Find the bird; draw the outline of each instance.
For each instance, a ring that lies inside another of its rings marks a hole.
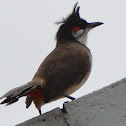
[[[66,18],[59,22],[57,23],[60,25],[58,30],[56,34],[56,46],[54,50],[44,59],[42,63],[39,67],[32,80],[29,82],[25,84],[15,88],[9,91],[1,97],[0,96],[0,100],[4,98],[5,98],[0,104],[3,104],[10,105],[16,102],[22,97],[26,96],[26,109],[27,107],[28,109],[32,102],[34,103],[40,115],[42,114],[41,109],[41,108],[44,104],[52,102],[65,97],[72,100],[76,99],[70,95],[74,93],[74,92],[78,90],[87,80],[91,72],[92,66],[92,55],[90,50],[87,46],[87,36],[89,31],[94,28],[98,26],[103,24],[102,22],[98,22],[88,23],[85,19],[81,18],[79,13],[80,7],[77,2],[76,3],[71,13]]]

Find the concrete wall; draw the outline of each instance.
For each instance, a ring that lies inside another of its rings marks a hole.
[[[124,79],[122,80],[117,82],[109,86],[97,91],[82,97],[78,99],[66,104],[66,107],[67,113],[63,113],[59,108],[57,108],[51,111],[40,116],[36,117],[18,125],[16,126],[126,126],[126,79]]]

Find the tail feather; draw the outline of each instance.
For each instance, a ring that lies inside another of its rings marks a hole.
[[[27,96],[26,99],[25,104],[26,102],[26,108],[28,108],[31,104],[33,100],[33,97],[31,96]]]
[[[0,103],[0,104],[4,104],[9,105],[18,101],[19,98],[24,96],[28,95],[29,92],[33,90],[35,90],[39,88],[42,88],[42,84],[40,84],[36,82],[30,82],[24,85],[13,89],[9,91],[4,95],[3,95],[0,99],[5,98],[7,98],[5,100]]]
[[[15,98],[9,98],[8,96],[8,98],[1,102],[1,104],[9,103],[14,102],[15,102],[19,99]]]
[[[7,97],[12,97],[16,95],[17,95],[17,93],[21,91],[23,89],[28,86],[28,83],[24,85],[13,89],[9,91],[0,98],[1,99]]]

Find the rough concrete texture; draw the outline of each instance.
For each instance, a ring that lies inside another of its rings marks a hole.
[[[42,115],[34,118],[18,125],[16,126],[126,126],[126,79],[122,79],[122,80],[110,85],[111,86],[106,87],[102,89],[82,97],[78,99],[66,104],[65,106],[67,111],[67,113],[64,113],[58,108]]]

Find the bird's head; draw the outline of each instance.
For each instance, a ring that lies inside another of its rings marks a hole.
[[[79,42],[85,44],[86,44],[87,40],[87,33],[92,29],[95,27],[100,25],[104,23],[98,22],[88,23],[88,22],[80,17],[79,12],[80,7],[76,5],[79,3],[76,3],[72,12],[68,17],[61,22],[58,22],[62,24],[61,25],[56,35],[57,43],[58,44],[60,44],[66,42],[70,42],[74,41]]]

